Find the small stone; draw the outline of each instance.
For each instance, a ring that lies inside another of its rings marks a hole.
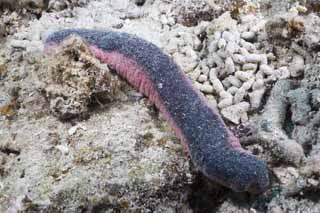
[[[235,37],[234,36],[231,32],[227,31],[225,31],[222,33],[222,37],[225,41],[230,42],[234,42],[235,41]]]
[[[295,141],[293,140],[281,140],[277,142],[279,154],[279,157],[283,159],[284,161],[288,163],[292,163],[297,166],[299,166],[305,156],[304,153],[302,146]]]
[[[226,51],[222,49],[221,49],[216,52],[219,56],[220,58],[225,59],[229,56],[228,55]]]
[[[240,48],[239,45],[234,42],[229,42],[227,45],[225,50],[227,54],[228,53],[230,55],[234,54],[234,53],[239,51]]]
[[[166,15],[163,14],[162,16],[161,14],[160,21],[163,25],[167,25],[168,24],[168,20]]]
[[[201,74],[198,79],[199,82],[202,83],[206,82],[208,79],[207,75]]]
[[[10,46],[13,48],[20,48],[25,49],[30,45],[30,41],[24,40],[11,40],[10,42]]]
[[[249,63],[259,63],[261,60],[261,56],[258,54],[247,54],[249,55],[245,55],[245,61]]]
[[[262,79],[255,79],[257,80],[253,83],[252,88],[254,90],[256,90],[264,88],[264,80]]]
[[[202,84],[196,81],[195,83],[194,81],[194,87],[199,90],[201,90]]]
[[[241,55],[245,56],[244,57],[250,54],[246,48],[241,47],[239,50]],[[246,60],[245,59],[245,61],[246,61]]]
[[[212,81],[213,88],[216,93],[218,94],[223,91],[224,91],[224,88],[220,80],[218,79],[214,79],[216,80]]]
[[[271,75],[275,72],[273,72],[274,70],[269,66],[265,64],[261,65],[260,66],[260,70],[266,75]]]
[[[209,71],[209,79],[211,83],[215,80],[218,79],[217,76],[217,69],[213,68]]]
[[[308,183],[312,186],[315,187],[319,185],[319,181],[318,181],[314,179],[310,179],[312,178],[308,179]]]
[[[238,88],[234,86],[230,86],[232,87],[228,88],[227,92],[231,94],[232,95],[233,95],[237,92],[239,88]]]
[[[207,82],[206,82],[200,86],[200,91],[204,92],[205,93],[212,94],[214,90],[212,86]]]
[[[245,63],[245,57],[243,55],[239,54],[234,54],[233,53],[232,58],[234,62],[234,63],[241,64],[241,65]]]
[[[297,5],[296,8],[298,12],[303,13],[305,13],[309,10],[307,8],[301,5]]]
[[[218,50],[218,41],[215,40],[213,41],[209,44],[208,49],[210,53],[215,52],[219,51]]]
[[[196,69],[192,72],[189,74],[189,76],[193,81],[194,79],[194,81],[198,79],[201,74],[201,70],[198,68]]]
[[[299,174],[297,170],[293,167],[288,167],[287,170],[293,177],[298,178],[299,176]]]
[[[63,154],[66,155],[69,153],[69,149],[67,145],[57,145],[56,148],[57,149]]]
[[[248,71],[244,72],[246,71],[238,71],[236,72],[235,73],[235,77],[236,77],[241,80],[243,81],[247,81],[251,78],[253,77],[253,73]]]
[[[275,69],[274,76],[278,79],[285,79],[290,77],[290,73],[288,69],[288,67],[284,66],[285,67],[281,67],[276,70]]]
[[[240,44],[241,46],[247,50],[247,51],[252,53],[256,51],[256,48],[254,44],[253,46],[253,44],[246,41],[242,39],[241,38]]]
[[[208,95],[206,96],[208,101],[208,105],[213,108],[217,108],[217,102],[214,96],[210,95]]]
[[[258,72],[257,71],[255,75],[256,79],[262,79],[263,80],[264,79],[264,75],[262,71],[260,69]]]
[[[241,87],[242,83],[239,79],[234,76],[231,75],[227,77],[228,80],[231,84],[232,85],[238,88]]]
[[[245,90],[248,91],[252,86],[255,80],[255,78],[253,77],[251,78],[247,81],[243,83],[241,87]]]
[[[233,103],[236,104],[241,102],[241,100],[242,102],[244,98],[247,93],[245,89],[244,91],[244,88],[239,88],[235,94],[234,96]]]
[[[231,106],[233,102],[233,98],[227,98],[229,99],[224,99],[219,102],[218,104],[218,108],[223,109],[223,108]]]
[[[256,39],[256,34],[254,32],[250,31],[246,32],[244,32],[241,34],[241,38],[242,38],[247,41],[252,42]]]
[[[302,56],[298,55],[297,55],[293,57],[292,61],[289,66],[290,75],[293,77],[298,77],[302,75],[303,75],[304,69],[304,58]]]
[[[209,59],[208,58],[208,63],[211,57],[211,59],[213,64],[215,64],[219,67],[223,67],[224,66],[224,62],[220,56],[216,53],[213,53]]]
[[[276,60],[276,56],[272,53],[271,52],[267,54],[267,59],[271,61],[275,61]]]
[[[320,176],[320,152],[318,152],[307,158],[305,166],[304,166],[301,170],[302,173],[308,176],[314,175],[319,176]]]
[[[268,63],[268,58],[266,54],[261,54],[260,57],[261,57],[260,64],[263,65],[267,65]]]
[[[223,86],[225,87],[223,88],[228,88],[232,86],[233,85],[229,82],[228,78],[225,78],[225,79],[221,81]]]
[[[245,102],[240,102],[240,103],[222,109],[221,112],[222,116],[228,120],[234,123],[235,124],[239,124],[240,122],[240,120],[244,113],[246,114],[249,108],[249,103]]]
[[[320,89],[313,89],[311,92],[311,103],[314,108],[320,109]]]
[[[226,91],[221,91],[219,94],[219,95],[221,98],[222,99],[229,99],[234,97],[228,92]]]
[[[221,38],[218,42],[218,48],[220,49],[224,49],[226,47],[227,43],[225,39]]]
[[[235,66],[232,59],[230,58],[232,57],[228,57],[225,62],[225,68],[228,74],[233,74],[235,71]]]
[[[222,34],[220,31],[216,31],[214,34],[214,40],[219,40],[221,38]]]
[[[75,134],[79,127],[78,126],[75,126],[71,127],[68,131],[68,133],[70,136]]]
[[[247,70],[251,70],[256,71],[258,66],[257,64],[251,63],[247,63],[242,66],[242,70],[246,71]]]
[[[264,94],[265,92],[265,88],[260,88],[262,89],[255,90],[250,93],[249,94],[250,102],[251,106],[253,109],[257,109],[260,105]]]

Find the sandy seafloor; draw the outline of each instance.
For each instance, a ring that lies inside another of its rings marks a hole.
[[[12,1],[0,0],[0,212],[253,212],[320,212],[320,68],[319,64],[320,36],[320,5],[315,1],[247,1],[181,0],[177,1],[157,0],[85,0],[51,1],[31,0]],[[218,109],[226,123],[240,139],[242,146],[267,162],[270,169],[271,185],[265,193],[258,195],[234,192],[207,179],[195,168],[184,149],[168,124],[149,101],[119,78],[107,67],[94,58],[83,42],[76,38],[71,39],[51,56],[43,55],[43,42],[49,34],[57,30],[76,27],[81,28],[119,31],[134,34],[156,45],[167,54],[171,56],[205,96],[211,106]]]

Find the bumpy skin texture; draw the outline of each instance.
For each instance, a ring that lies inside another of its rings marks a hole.
[[[83,38],[88,44],[96,57],[116,70],[118,74],[124,78],[148,97],[158,108],[173,127],[176,134],[182,142],[187,148],[193,162],[204,174],[212,180],[230,188],[236,191],[248,191],[252,193],[260,193],[265,191],[269,184],[269,179],[267,166],[265,162],[259,159],[242,149],[237,138],[230,132],[216,111],[209,107],[203,96],[193,88],[191,82],[180,69],[176,63],[153,44],[129,34],[109,31],[104,31],[77,29],[70,29],[53,33],[46,39],[46,48],[47,52],[53,46],[59,45],[63,40],[71,35],[77,35]]]

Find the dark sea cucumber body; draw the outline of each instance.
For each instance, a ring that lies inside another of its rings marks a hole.
[[[265,162],[259,159],[242,149],[237,138],[230,132],[216,111],[207,104],[203,95],[193,88],[191,82],[180,69],[174,61],[154,45],[144,40],[130,34],[108,31],[104,31],[77,29],[70,29],[61,31],[54,33],[47,38],[46,43],[47,48],[61,43],[64,39],[72,34],[82,37],[89,45],[94,55],[117,71],[117,73],[149,98],[164,115],[165,117],[173,127],[175,132],[178,137],[187,148],[193,162],[199,170],[211,179],[236,191],[248,191],[254,193],[259,193],[265,191],[269,184],[268,170]]]

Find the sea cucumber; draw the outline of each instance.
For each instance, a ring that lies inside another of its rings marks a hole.
[[[108,31],[91,30],[81,29],[68,29],[52,33],[47,39],[45,43],[45,51],[48,52],[54,47],[58,45],[65,39],[71,35],[76,35],[81,37],[89,46],[93,54],[104,63],[106,63],[120,75],[141,92],[147,96],[164,115],[165,119],[171,124],[177,136],[185,147],[190,155],[193,163],[202,173],[210,179],[234,190],[239,192],[246,191],[253,193],[262,193],[269,187],[269,175],[267,166],[265,162],[257,158],[242,148],[238,140],[226,126],[216,110],[208,105],[204,96],[193,87],[191,82],[172,59],[153,44],[146,41],[131,34]]]

